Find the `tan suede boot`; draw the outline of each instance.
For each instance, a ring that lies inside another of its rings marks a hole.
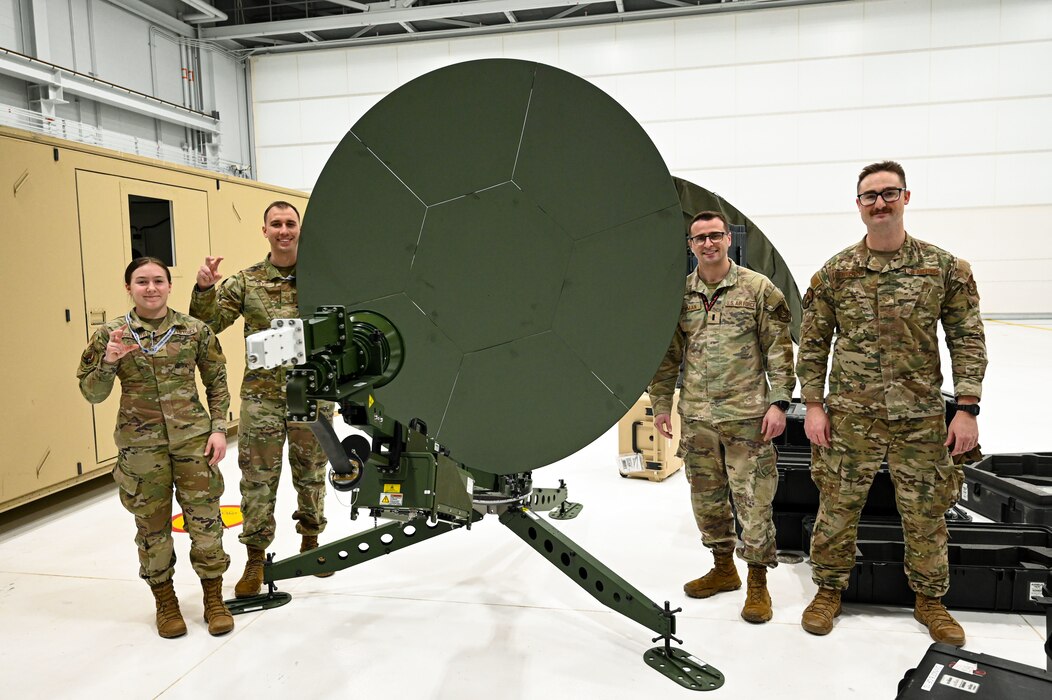
[[[318,537],[315,535],[303,535],[301,545],[301,553],[316,549],[318,546]],[[334,572],[325,572],[321,573],[313,574],[317,577],[324,578],[332,576]]]
[[[772,603],[767,587],[767,567],[763,565],[749,564],[748,570],[747,593],[746,601],[741,613],[741,617],[750,623],[763,623],[770,620],[773,616]]]
[[[155,599],[156,609],[156,623],[158,634],[163,638],[173,638],[182,636],[187,633],[187,628],[181,613],[172,581],[170,580],[160,584],[150,586]]]
[[[966,637],[963,629],[957,621],[951,616],[942,603],[940,598],[930,597],[917,593],[914,614],[915,619],[927,627],[930,635],[934,641],[960,647],[966,643]]]
[[[208,630],[211,635],[218,636],[230,632],[234,627],[234,620],[222,597],[222,576],[211,579],[202,579],[201,583],[203,592],[204,618],[208,625]]]
[[[804,629],[812,634],[825,635],[833,630],[833,619],[841,614],[841,593],[840,589],[819,588],[814,598],[803,613],[801,622]]]
[[[684,591],[687,596],[694,598],[707,598],[720,592],[736,590],[741,587],[741,581],[733,561],[733,552],[714,553],[714,567],[701,578],[690,581],[684,585]]]
[[[243,575],[235,586],[235,598],[246,598],[259,595],[263,581],[263,571],[265,559],[265,553],[263,549],[250,546],[247,546],[248,558]]]

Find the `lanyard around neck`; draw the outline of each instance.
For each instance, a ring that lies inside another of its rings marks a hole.
[[[144,354],[151,356],[156,354],[167,344],[175,329],[174,325],[158,340],[154,341],[151,348],[147,349],[143,344],[140,336],[132,326],[130,311],[125,318],[126,324],[134,339]]]

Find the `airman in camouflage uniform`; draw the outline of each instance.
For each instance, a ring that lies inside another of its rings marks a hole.
[[[813,277],[804,300],[805,307],[797,371],[806,408],[805,431],[813,446],[812,477],[821,495],[810,558],[819,592],[803,614],[802,624],[809,633],[827,634],[840,610],[840,591],[846,588],[854,559],[858,519],[877,469],[887,459],[905,536],[905,569],[917,599],[915,614],[936,641],[964,645],[964,633],[939,600],[948,590],[947,531],[944,515],[959,495],[964,473],[950,458],[973,449],[979,440],[976,416],[987,359],[976,285],[968,263],[935,246],[907,235],[902,217],[910,196],[900,164],[888,161],[867,166],[859,176],[857,205],[867,229],[866,238],[835,255]],[[941,320],[949,349],[955,389],[961,409],[946,427],[937,328]],[[835,333],[828,396],[825,392],[827,361]]]
[[[162,294],[150,294],[154,308],[143,309],[139,303],[125,318],[109,322],[97,330],[82,357],[77,371],[81,392],[90,403],[98,403],[109,397],[116,377],[121,383],[120,404],[114,438],[120,454],[113,472],[123,506],[135,516],[141,577],[153,588],[158,605],[158,632],[165,637],[181,636],[186,630],[171,583],[176,559],[171,534],[173,485],[191,539],[190,562],[206,588],[206,614],[212,634],[223,634],[234,626],[226,607],[208,612],[210,603],[222,605],[221,577],[230,564],[223,547],[219,500],[225,485],[217,463],[225,452],[226,417],[230,400],[226,380],[225,359],[214,334],[203,322],[167,308],[165,289],[163,309],[156,305]],[[159,287],[170,287],[166,268],[149,258],[139,258],[125,273],[131,287],[155,273]],[[208,412],[200,405],[194,368],[199,369],[208,399]]]
[[[282,452],[287,434],[292,479],[299,505],[293,515],[298,533],[303,536],[301,551],[317,548],[317,536],[325,529],[324,503],[327,457],[307,425],[286,421],[286,368],[246,369],[240,392],[239,463],[242,474],[240,485],[244,526],[239,539],[249,550],[245,574],[234,589],[237,597],[249,597],[260,592],[264,551],[275,539],[275,504],[282,463]],[[272,247],[265,260],[241,271],[217,287],[219,258],[206,258],[192,296],[190,314],[206,322],[217,334],[243,316],[245,336],[269,329],[272,320],[299,316],[295,273],[299,236],[299,213],[287,202],[275,202],[265,210],[263,232]],[[332,420],[332,404],[322,405],[323,420]]]
[[[770,441],[785,428],[785,415],[794,385],[792,345],[788,327],[791,315],[782,292],[764,276],[735,264],[726,256],[732,239],[721,214],[701,211],[690,226],[690,244],[700,264],[687,278],[680,320],[669,349],[649,388],[657,430],[669,438],[672,394],[683,364],[683,383],[677,408],[684,423],[678,454],[684,458],[694,512],[704,545],[713,552],[715,566],[708,574],[683,586],[690,597],[706,597],[742,586],[732,559],[736,543],[731,496],[742,526],[742,557],[749,564],[749,586],[742,617],[751,622],[765,622],[773,616],[766,586],[766,569],[777,565],[772,503],[777,485],[776,454]]]

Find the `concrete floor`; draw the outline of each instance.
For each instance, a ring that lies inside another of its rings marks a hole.
[[[463,529],[323,579],[296,578],[280,585],[294,597],[286,607],[238,616],[232,634],[211,638],[201,618],[200,589],[188,560],[188,538],[177,534],[177,588],[190,631],[180,640],[161,640],[154,632],[151,594],[137,576],[133,521],[118,503],[112,483],[105,479],[76,495],[6,514],[0,522],[0,676],[6,698],[48,697],[195,698],[203,697],[375,697],[512,700],[595,697],[607,699],[696,697],[647,667],[641,656],[651,645],[651,631],[601,606],[490,516],[467,531]],[[618,478],[616,431],[612,430],[575,455],[534,473],[536,486],[553,486],[566,479],[572,500],[586,505],[580,518],[555,525],[654,600],[682,607],[677,632],[685,649],[724,672],[727,681],[713,698],[891,698],[904,672],[918,663],[931,641],[908,608],[847,605],[832,634],[816,638],[799,628],[800,614],[814,592],[807,563],[782,564],[770,573],[775,619],[764,625],[749,625],[738,617],[745,590],[702,601],[685,598],[681,584],[709,569],[711,558],[699,541],[682,472],[661,483]],[[1052,450],[1045,414],[1052,377],[1052,321],[987,322],[990,358],[980,425],[984,453]],[[972,650],[1044,668],[1045,623],[1040,615],[958,612]],[[368,518],[349,521],[348,495],[329,493],[324,543],[373,525]],[[299,550],[290,516],[295,502],[286,474],[279,495],[279,535],[272,548],[280,559]],[[225,586],[228,597],[246,559],[234,528],[224,538],[233,561]],[[223,504],[238,504],[235,444],[222,465],[228,485]]]

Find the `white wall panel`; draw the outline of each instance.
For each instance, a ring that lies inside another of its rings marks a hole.
[[[736,161],[739,166],[792,163],[799,161],[798,149],[799,145],[797,122],[798,114],[779,114],[771,116],[744,117],[739,119],[735,137],[736,149]]]
[[[799,17],[799,44],[798,53],[801,58],[851,55],[859,52],[864,42],[863,15],[864,3],[833,3],[810,6],[803,6],[798,9]]]
[[[736,61],[736,15],[730,13],[703,17],[679,19],[672,22],[672,33],[675,49],[674,64],[675,68],[684,68],[727,65],[733,65]]]
[[[675,64],[675,41],[670,41],[668,21],[639,21],[622,24],[615,27],[616,51],[616,62],[612,68],[618,72],[641,72],[657,70],[665,70]]]
[[[317,50],[303,53],[297,56],[297,72],[300,97],[320,97],[347,94],[349,87],[345,50]]]
[[[153,63],[152,67],[153,79],[147,91],[159,98],[178,104],[184,104],[184,88],[183,63],[179,46],[161,35],[155,35],[153,43]],[[222,62],[231,63],[229,58],[219,56],[211,51],[202,51],[203,60],[209,60],[209,67],[214,63]],[[150,65],[146,64],[141,70],[147,71],[147,78],[150,78]],[[206,72],[204,80],[214,80],[214,75]],[[214,108],[207,104],[206,109]]]
[[[906,159],[926,156],[930,154],[929,139],[929,106],[923,105],[904,107],[870,108],[862,111],[862,160]]]
[[[704,120],[680,121],[674,123],[676,151],[672,158],[666,160],[670,168],[674,173],[681,170],[698,170],[716,168],[733,168],[736,164],[736,135],[738,119],[706,119]]]
[[[846,160],[858,160],[862,151],[863,133],[863,112],[856,110],[847,111],[803,113],[799,117],[797,124],[797,136],[799,143],[799,157],[802,162],[816,162]]]
[[[404,43],[396,46],[399,84],[403,84],[419,76],[448,64],[449,60],[449,42],[428,40],[417,43]]]
[[[449,63],[489,58],[502,57],[503,53],[503,38],[498,35],[488,35],[475,38],[466,38],[450,43],[449,48]]]
[[[811,212],[821,211],[830,212],[856,212],[854,199],[855,191],[854,187],[859,167],[845,163],[821,163],[796,167],[798,199],[795,209],[805,217]]]
[[[703,117],[723,117],[734,113],[736,105],[737,82],[734,68],[729,66],[675,71],[675,105],[672,117],[679,119],[685,119]]]
[[[864,13],[862,25],[862,35],[864,39],[863,51],[874,52],[904,51],[929,48],[931,25],[931,8],[929,0],[868,0],[864,4]]]
[[[989,0],[931,0],[931,47],[970,45],[998,39],[1001,15],[1000,3]]]
[[[736,96],[736,110],[738,114],[764,114],[796,110],[799,104],[798,73],[798,64],[794,62],[737,66],[736,72],[737,89]]]
[[[95,2],[92,10],[96,34],[95,51],[99,77],[122,86],[149,94],[153,88],[150,78],[149,23],[113,5],[103,2]],[[119,41],[114,41],[113,37],[120,37]]]
[[[799,65],[799,104],[801,109],[809,110],[854,108],[863,106],[863,94],[867,87],[864,81],[864,63],[862,57],[845,57],[841,58],[801,61]]]
[[[911,203],[910,207],[945,209],[956,207],[990,207],[998,204],[995,185],[997,180],[997,161],[994,155],[931,159],[928,163],[928,180],[927,187],[922,198]]]
[[[930,99],[934,101],[973,99],[978,95],[991,95],[996,93],[998,67],[998,46],[952,49],[932,52]]]
[[[298,60],[296,55],[265,55],[251,59],[252,92],[252,99],[256,102],[293,99],[299,97],[299,83]]]
[[[400,84],[398,74],[398,55],[396,46],[378,46],[344,51],[348,81],[348,91],[352,94],[385,93],[394,89]]]
[[[926,103],[930,98],[931,55],[927,52],[907,52],[890,54],[868,55],[863,57],[862,83],[864,90],[863,101],[866,106],[901,104]]]
[[[25,83],[19,79],[4,75],[0,75],[0,105],[9,105],[17,108],[24,109],[28,108],[28,99]]]
[[[566,30],[558,32],[559,40],[559,67],[584,77],[611,73],[610,67],[617,61],[616,32],[615,27],[607,25]]]
[[[256,154],[257,172],[257,179],[269,183],[285,187],[303,189],[308,179],[304,177],[303,156],[306,149],[301,146],[287,146],[281,147],[257,148]],[[316,172],[310,180],[311,186],[316,178]]]
[[[73,67],[74,62],[69,0],[46,2],[46,20],[48,37],[47,42],[48,51],[45,56],[38,45],[39,58],[59,65]]]
[[[930,151],[932,155],[979,153],[994,152],[998,147],[998,103],[989,102],[966,102],[931,105],[929,112],[929,127]]]
[[[620,103],[639,121],[648,121],[666,119],[675,112],[676,79],[672,72],[658,73],[626,74],[617,76],[616,88]]]
[[[1052,96],[1019,100],[1004,100],[996,103],[996,137],[997,151],[1052,150]]]
[[[1052,191],[1048,174],[1052,172],[1052,152],[1045,151],[1035,153],[1003,154],[996,157],[996,203],[1001,206],[1044,204],[1052,204]],[[1043,229],[1048,230],[1047,220],[1039,223]]]
[[[742,63],[791,60],[798,58],[798,10],[794,9],[773,9],[761,12],[745,12],[736,15],[736,61]]]
[[[1052,4],[1045,0],[1001,0],[1000,40],[1005,42],[1012,41],[1025,41],[1052,38]]]
[[[20,26],[20,14],[17,0],[0,0],[0,45],[24,54]]]
[[[799,197],[798,181],[793,166],[773,166],[771,167],[746,167],[738,168],[735,193],[723,193],[739,209],[744,212],[768,211],[797,213],[797,204]]]
[[[548,65],[557,66],[559,62],[559,32],[543,32],[525,31],[510,33],[503,36],[503,54],[505,58],[533,61]]]
[[[998,96],[1005,97],[1045,95],[1052,94],[1052,70],[1048,70],[1052,63],[1052,40],[1043,42],[1001,46],[999,58],[997,83],[999,87]]]
[[[260,102],[256,104],[254,117],[255,131],[255,142],[258,147],[264,147],[299,143],[303,140],[301,130],[301,109],[299,101],[286,101],[284,102]]]
[[[336,97],[336,98],[304,100],[299,103],[300,115],[299,120],[302,137],[297,140],[307,143],[334,143],[340,141],[352,125],[350,118],[350,97]]]

